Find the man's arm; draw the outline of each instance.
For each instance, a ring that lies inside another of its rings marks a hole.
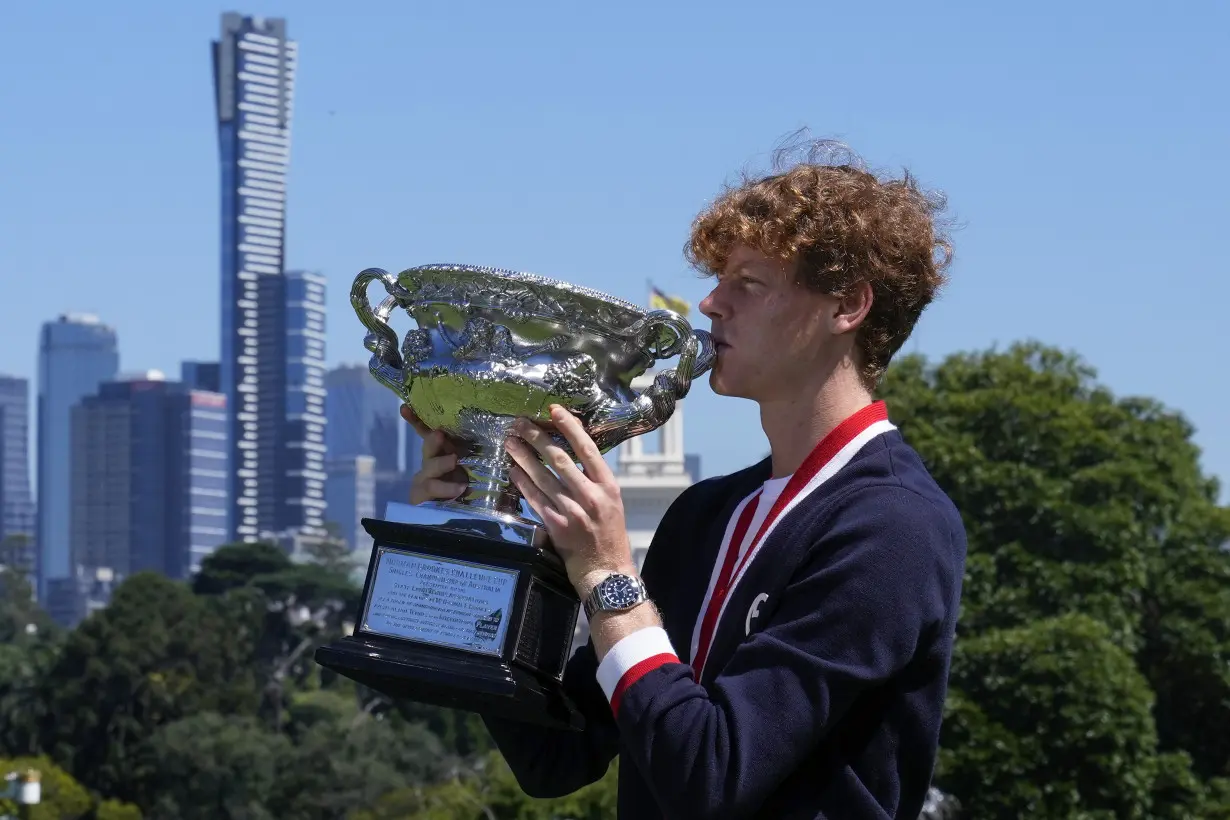
[[[543,798],[567,795],[601,778],[618,751],[619,733],[607,701],[596,681],[597,662],[592,641],[577,649],[567,665],[563,681],[565,690],[585,717],[586,727],[581,731],[554,729],[502,718],[483,716],[484,723],[523,791],[530,797]]]
[[[948,524],[931,503],[904,489],[886,486],[859,491],[860,510],[875,509],[876,516],[839,516],[826,526],[809,559],[783,593],[770,623],[741,644],[709,690],[695,682],[691,667],[681,662],[663,630],[645,621],[654,617],[649,607],[595,616],[595,642],[602,660],[598,673],[629,755],[649,782],[665,814],[672,816],[736,818],[751,815],[771,792],[822,742],[858,696],[886,681],[910,663],[922,641],[948,621],[955,577]]]

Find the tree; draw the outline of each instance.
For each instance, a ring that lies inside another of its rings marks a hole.
[[[239,542],[219,547],[202,561],[201,568],[192,580],[193,592],[202,595],[220,595],[229,590],[247,586],[265,578],[283,573],[292,567],[292,561],[281,548],[271,542]]]
[[[1190,423],[1152,399],[1115,397],[1080,358],[1033,342],[1003,350],[953,355],[933,367],[918,357],[906,357],[892,367],[881,392],[898,426],[963,514],[969,545],[952,692],[952,715],[943,729],[944,764],[936,782],[981,818],[1030,817],[1036,802],[1022,786],[998,797],[975,792],[1028,777],[1039,790],[1075,788],[1077,799],[1051,818],[1095,817],[1108,798],[1097,777],[1076,784],[1077,768],[1063,746],[1085,727],[1104,725],[1106,745],[1137,751],[1117,763],[1138,780],[1120,786],[1137,813],[1143,793],[1150,793],[1155,816],[1168,816],[1165,799],[1182,799],[1215,814],[1230,751],[1230,583],[1230,558],[1222,547],[1230,540],[1230,510],[1218,505],[1219,484],[1202,473]],[[1158,751],[1149,762],[1147,727],[1119,722],[1105,682],[1080,680],[1094,691],[1077,693],[1054,677],[1054,689],[1020,654],[1027,646],[1071,670],[1113,668],[1126,676],[1113,684],[1137,715],[1141,680],[1147,682]],[[986,716],[1036,713],[1038,704],[1052,704],[1061,723],[1049,720],[1045,755],[1029,726]],[[971,668],[998,669],[1032,681],[1027,689],[979,683]],[[1131,676],[1106,641],[1131,657],[1139,676]],[[1105,629],[1096,640],[1090,624],[1063,619],[1079,614]],[[1016,658],[1016,670],[996,656]]]
[[[261,542],[231,544],[219,548],[202,562],[201,570],[193,580],[193,590],[204,597],[244,593],[259,595],[259,603],[252,604],[265,610],[256,655],[263,694],[262,712],[273,729],[281,731],[285,710],[296,689],[311,685],[321,674],[312,658],[315,647],[340,637],[346,627],[345,622],[357,606],[360,590],[346,574],[321,563],[295,563],[276,545]]]
[[[206,599],[193,595],[185,585],[152,573],[137,573],[120,585],[106,608],[90,616],[73,631],[39,687],[46,707],[40,727],[41,746],[87,786],[108,797],[133,801],[147,763],[138,753],[143,743],[162,726],[203,711],[242,715],[255,713],[260,695],[253,675],[252,660],[264,613],[241,596]]]
[[[440,780],[453,764],[439,740],[421,725],[407,723],[392,716],[377,718],[352,713],[337,721],[320,721],[308,727],[293,741],[291,753],[279,761],[278,794],[274,797],[278,820],[328,820],[349,816],[350,811],[375,804],[385,795],[400,788],[421,787]]]
[[[0,778],[12,772],[24,772],[32,770],[38,774],[41,788],[41,801],[31,810],[31,820],[78,820],[86,817],[92,807],[92,801],[88,792],[69,774],[44,756],[0,759]],[[0,798],[0,817],[19,816],[19,811],[14,801]]]
[[[267,731],[250,716],[225,717],[215,712],[202,712],[160,727],[149,737],[142,751],[148,762],[140,768],[144,774],[139,789],[148,820],[272,820],[283,816],[274,803],[280,764],[293,751],[287,738]]]
[[[602,778],[564,797],[545,799],[526,797],[499,752],[491,752],[475,759],[472,765],[458,766],[450,778],[426,788],[406,788],[391,792],[372,806],[354,813],[350,820],[507,820],[607,820],[616,816],[618,760],[614,761]]]
[[[989,630],[985,635],[961,640],[955,658],[939,780],[960,797],[965,816],[980,818],[1019,817],[1062,818],[1097,815],[1124,820],[1150,817],[1157,738],[1151,712],[1153,694],[1128,653],[1111,641],[1109,627],[1082,614],[1069,614],[1013,629]]]
[[[32,568],[32,542],[29,536],[22,534],[14,534],[5,537],[0,543],[0,644],[23,644],[55,637],[60,632],[52,620],[36,603],[30,579]]]

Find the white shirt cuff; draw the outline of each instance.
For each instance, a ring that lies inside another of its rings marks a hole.
[[[637,669],[648,661],[656,659],[660,662],[647,666],[658,666],[668,662],[677,662],[678,658],[665,630],[660,627],[646,627],[624,637],[613,646],[599,664],[596,675],[599,684],[608,700],[612,700],[617,690],[625,688],[650,669]]]

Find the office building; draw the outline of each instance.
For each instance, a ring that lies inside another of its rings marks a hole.
[[[375,459],[370,456],[360,455],[341,459],[330,459],[327,463],[326,493],[328,520],[337,526],[341,536],[352,551],[370,549],[371,539],[362,526],[361,519],[376,517],[376,478]]]
[[[180,382],[167,381],[155,370],[103,383],[95,395],[85,397],[72,413],[72,492],[71,533],[77,574],[94,582],[99,569],[107,570],[118,580],[140,571],[151,570],[176,579],[186,579],[200,568],[202,560],[227,540],[227,413],[223,394],[193,389]]]
[[[189,388],[208,392],[221,393],[221,384],[220,367],[219,362],[184,361],[181,364],[181,372],[180,381]]]
[[[34,531],[34,504],[30,484],[29,441],[29,382],[23,378],[0,375],[0,541],[10,536],[23,535],[28,537],[32,543]],[[28,569],[33,569],[34,555],[22,556]]]
[[[323,535],[326,509],[325,490],[326,429],[325,334],[325,278],[319,274],[303,271],[288,271],[283,278],[283,371],[278,392],[283,400],[278,453],[272,455],[279,475],[276,491],[277,507],[272,529],[276,531],[297,530],[309,535]]]
[[[116,331],[91,314],[66,314],[44,324],[41,329],[38,366],[37,493],[38,506],[36,531],[38,592],[41,601],[45,597],[48,580],[58,578],[67,579],[73,576],[70,530],[72,453],[71,446],[71,409],[85,396],[95,393],[102,382],[113,378],[118,370],[119,360]]]
[[[287,341],[285,261],[286,191],[297,45],[288,39],[285,19],[223,14],[221,36],[211,44],[221,180],[221,325],[220,388],[228,398],[228,435],[231,451],[229,530],[236,540],[257,540],[263,533],[285,529],[290,506],[306,521],[313,519],[310,504],[294,503],[284,496],[288,468],[281,455],[295,443],[287,437]]]
[[[399,468],[399,439],[401,428],[410,426],[399,416],[400,402],[395,394],[372,377],[367,365],[339,365],[326,374],[328,424],[326,440],[329,461],[345,460],[360,456],[372,456],[375,461],[375,469],[380,472],[396,472]]]

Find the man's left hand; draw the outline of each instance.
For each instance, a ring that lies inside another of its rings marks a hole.
[[[551,420],[578,458],[584,472],[542,427],[524,418],[515,422],[505,446],[515,462],[511,472],[511,479],[544,524],[553,547],[563,559],[571,582],[581,597],[586,596],[595,584],[612,571],[632,574],[636,571],[627,537],[623,507],[619,485],[597,446],[576,417],[560,406],[552,405]]]

